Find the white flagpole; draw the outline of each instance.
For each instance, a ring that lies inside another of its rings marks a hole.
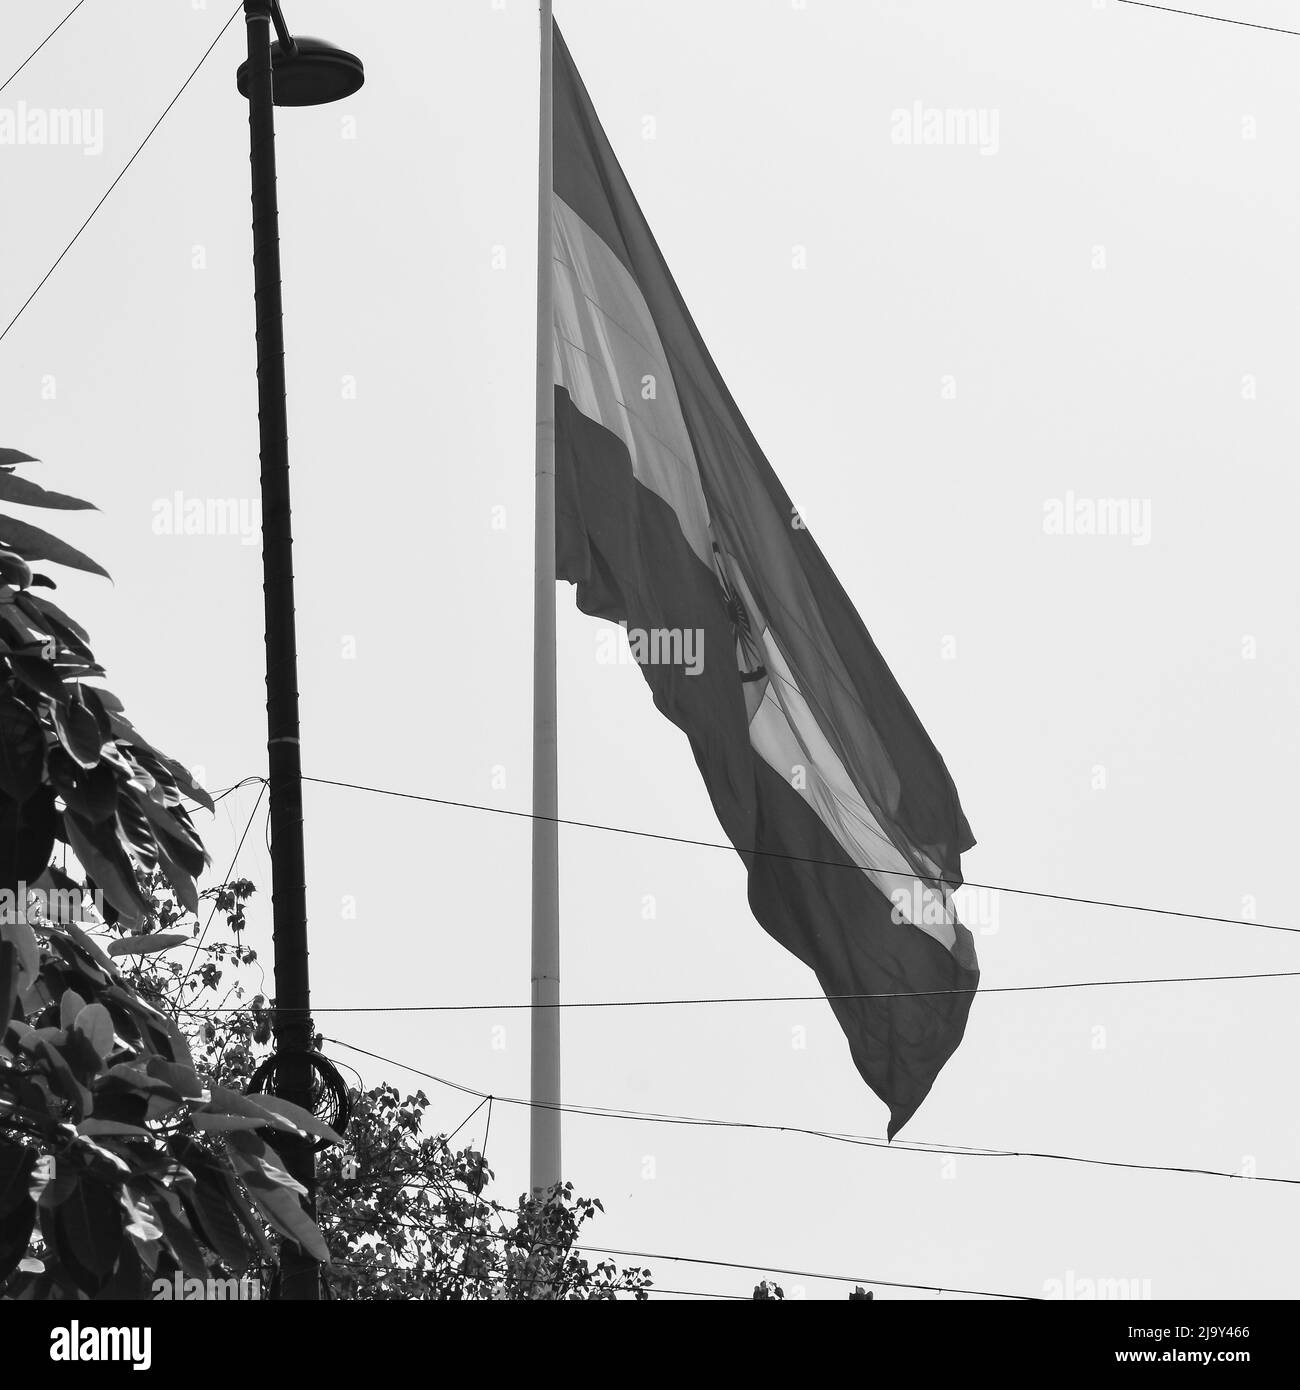
[[[541,42],[538,280],[536,511],[534,669],[531,1080],[530,1174],[533,1193],[544,1193],[561,1181],[559,956],[558,765],[556,677],[556,634],[555,423],[553,360],[553,0],[540,0]]]

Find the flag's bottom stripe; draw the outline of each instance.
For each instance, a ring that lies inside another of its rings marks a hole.
[[[832,1005],[862,1077],[891,1109],[890,1136],[914,1113],[961,1039],[979,973],[960,964],[942,945],[907,922],[860,868],[841,867],[845,853],[811,806],[752,747],[744,689],[734,655],[735,644],[718,579],[689,546],[671,506],[635,479],[627,447],[618,437],[577,410],[566,390],[557,390],[557,537],[560,576],[578,585],[578,604],[585,613],[628,625],[632,633],[696,633],[704,660],[694,675],[682,661],[667,660],[641,665],[657,706],[687,736],[724,830],[748,866],[751,910],[767,932],[813,970],[829,996],[895,994],[915,997],[836,1000]]]

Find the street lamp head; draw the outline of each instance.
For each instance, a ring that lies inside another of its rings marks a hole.
[[[321,105],[345,99],[360,89],[364,82],[364,68],[361,59],[322,40],[303,36],[295,38],[289,51],[277,40],[271,44],[274,96],[275,106],[296,107]],[[248,98],[248,62],[238,68],[237,84],[241,94]]]

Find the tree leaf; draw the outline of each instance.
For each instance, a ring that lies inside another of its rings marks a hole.
[[[45,747],[45,736],[38,719],[28,706],[7,693],[0,697],[0,789],[19,802],[26,800],[41,784]]]
[[[48,1041],[42,1039],[37,1045],[37,1054],[46,1064],[49,1069],[51,1082],[55,1090],[73,1107],[74,1121],[79,1122],[89,1114],[93,1107],[93,1098],[90,1091],[79,1082],[61,1052]]]
[[[7,1215],[30,1199],[29,1188],[36,1157],[35,1152],[27,1147],[14,1144],[0,1137],[0,1216]]]
[[[164,808],[151,799],[141,798],[138,804],[151,823],[160,848],[166,851],[190,876],[197,878],[208,865],[208,856],[184,809],[179,806]]]
[[[0,549],[0,580],[20,590],[25,590],[33,584],[33,574],[26,562],[14,552]]]
[[[50,599],[43,596],[28,594],[21,597],[26,600],[18,605],[31,617],[31,607],[37,609],[45,621],[64,628],[82,644],[82,655],[91,656],[88,632]],[[89,688],[85,693],[89,702],[95,692]],[[68,640],[68,646],[76,649],[77,643]],[[62,636],[67,640],[66,634],[57,632],[51,635]]]
[[[344,1141],[333,1129],[305,1109],[274,1095],[258,1094],[257,1103],[265,1109],[272,1110],[286,1118],[300,1130],[336,1145],[343,1145]]]
[[[79,1179],[70,1166],[57,1167],[51,1175],[40,1167],[34,1168],[30,1194],[40,1209],[51,1209],[62,1203],[76,1188]]]
[[[19,882],[30,883],[38,879],[50,862],[58,824],[53,787],[43,786],[20,803],[0,791],[0,887],[16,891]]]
[[[119,1189],[119,1199],[126,1217],[125,1228],[126,1233],[138,1242],[150,1242],[158,1240],[163,1234],[162,1226],[151,1206],[135,1196],[128,1186]]]
[[[73,1026],[85,1036],[100,1058],[105,1060],[112,1053],[116,1031],[110,1013],[101,1003],[91,1003],[81,1010],[76,1017]]]
[[[193,877],[172,858],[168,851],[165,843],[166,837],[159,834],[156,839],[159,866],[182,906],[189,912],[197,915],[199,910],[199,898],[197,886]]]
[[[228,1133],[238,1131],[255,1131],[259,1129],[271,1127],[267,1116],[256,1118],[216,1113],[204,1110],[191,1113],[190,1121],[197,1130],[207,1133]]]
[[[172,773],[179,787],[194,801],[210,812],[214,812],[215,804],[210,794],[180,762],[170,758],[164,758],[165,764]]]
[[[86,1008],[86,1001],[74,989],[66,989],[60,1000],[60,1028],[65,1030],[71,1027],[79,1012]]]
[[[46,560],[64,565],[70,568],[111,578],[107,571],[83,553],[49,533],[7,515],[0,515],[0,545],[15,551],[28,560]]]
[[[186,1100],[197,1102],[206,1101],[206,1092],[193,1066],[167,1061],[160,1057],[150,1057],[146,1067],[149,1076],[165,1083],[177,1095]]]
[[[99,763],[104,740],[94,714],[79,700],[73,699],[64,704],[51,705],[50,714],[59,740],[68,755],[82,768],[91,769]]]
[[[137,800],[148,800],[135,791],[134,778],[119,797],[117,805],[117,826],[119,838],[128,848],[136,862],[148,873],[154,872],[158,865],[158,849],[157,842],[148,820],[140,809]]]
[[[22,920],[0,920],[0,939],[8,942],[14,947],[17,959],[19,989],[23,988],[40,973],[40,951],[31,925]]]
[[[0,468],[11,469],[17,465],[25,463],[38,463],[38,460],[16,449],[0,448]]]
[[[44,978],[38,975],[23,988],[20,999],[22,1012],[29,1015],[42,1011],[55,1000]]]
[[[141,898],[133,868],[110,824],[95,825],[70,810],[64,817],[64,824],[72,849],[87,872],[104,893],[109,902],[130,925],[139,922],[145,914],[147,906]]]
[[[82,1121],[77,1127],[78,1133],[87,1137],[140,1137],[152,1139],[154,1135],[146,1128],[116,1121],[94,1118]]]
[[[285,1171],[271,1160],[263,1145],[262,1155],[247,1149],[249,1142],[261,1144],[251,1135],[237,1134],[230,1137],[230,1153],[237,1170],[244,1179],[255,1202],[275,1228],[294,1241],[309,1255],[323,1265],[330,1264],[329,1251],[320,1232],[303,1207],[297,1194],[288,1184],[293,1182]]]
[[[47,755],[47,769],[51,783],[70,809],[94,825],[112,818],[116,811],[119,793],[117,774],[107,761],[101,759],[96,766],[88,770],[73,759],[62,746],[54,746]]]
[[[156,1032],[166,1037],[166,1018],[156,1009],[137,996],[122,983],[114,983],[100,992],[100,999],[114,1015],[120,1029],[124,1027],[128,1020],[135,1025],[139,1033],[139,1049],[142,1054],[141,1062],[146,1062],[150,1056],[168,1056],[156,1045]]]
[[[152,1076],[136,1063],[119,1063],[106,1071],[97,1081],[94,1089],[97,1097],[132,1096],[143,1100],[157,1096],[179,1104],[183,1099],[183,1095],[164,1078]],[[198,1085],[197,1077],[193,1077],[194,1085]]]
[[[149,955],[191,943],[191,936],[175,933],[156,933],[122,938],[114,941],[107,948],[109,957],[118,957],[126,955]]]
[[[152,1296],[151,1274],[156,1269],[161,1248],[160,1241],[123,1243],[117,1266],[111,1279],[98,1296],[98,1300],[108,1302],[141,1301]]]
[[[262,1224],[249,1205],[230,1167],[205,1151],[191,1138],[180,1136],[171,1142],[170,1149],[195,1176],[197,1186],[194,1193],[196,1201],[201,1202],[205,1228],[214,1246],[234,1268],[234,1262],[228,1253],[215,1242],[231,1235],[225,1216],[233,1218],[243,1229],[266,1259],[272,1259],[272,1251]],[[224,1227],[225,1237],[219,1238],[213,1226]]]
[[[108,1285],[117,1263],[122,1246],[123,1214],[113,1192],[107,1186],[91,1181],[79,1181],[68,1198],[51,1210],[41,1212],[42,1233],[49,1241],[78,1288],[92,1298]]]
[[[250,1165],[240,1171],[249,1187],[266,1187],[281,1186],[300,1195],[306,1195],[306,1190],[285,1168],[281,1159],[260,1137],[250,1133],[235,1132],[227,1140],[227,1148],[233,1159],[241,1155],[250,1160]]]
[[[105,1059],[96,1050],[87,1037],[78,1029],[71,1027],[67,1031],[62,1042],[54,1042],[79,1083],[85,1088],[91,1088],[104,1069]],[[85,1112],[90,1113],[92,1102],[88,1100]]]
[[[30,651],[23,652],[11,650],[8,655],[10,666],[23,684],[56,706],[67,701],[71,693],[66,680],[89,674],[86,667],[62,666],[40,654]]]
[[[264,1103],[268,1097],[261,1095],[250,1097],[222,1086],[212,1086],[206,1110],[213,1115],[224,1115],[247,1119],[255,1123],[238,1128],[269,1128],[303,1134],[294,1122],[274,1112]]]
[[[194,1061],[185,1034],[178,1024],[175,1018],[166,1018],[164,1022],[174,1062],[194,1070]]]
[[[224,1198],[223,1191],[214,1186],[203,1174],[197,1174],[195,1188],[189,1195],[181,1197],[189,1211],[191,1226],[205,1243],[216,1253],[223,1263],[237,1274],[242,1274],[249,1266],[249,1254],[240,1222]]]
[[[11,473],[0,473],[0,500],[11,503],[60,510],[97,510],[93,504],[81,499],[46,490],[36,483]]]
[[[125,715],[120,700],[109,691],[99,688],[94,691],[109,719],[114,737],[135,747],[146,749],[156,757],[170,773],[178,786],[186,795],[210,812],[214,811],[215,805],[210,795],[181,763],[165,754],[144,738]],[[84,693],[89,697],[92,687],[87,687]]]
[[[173,1192],[164,1189],[151,1193],[150,1204],[162,1225],[164,1238],[174,1258],[188,1276],[204,1280],[210,1273],[207,1262],[186,1219],[179,1197]]]
[[[94,960],[96,964],[111,971],[115,969],[111,960],[97,942],[85,932],[75,919],[70,918],[61,925],[73,941]]]
[[[0,1040],[4,1036],[13,1012],[14,1002],[18,993],[18,980],[19,968],[17,950],[14,944],[7,940],[0,940]]]
[[[37,1208],[30,1195],[29,1188],[36,1155],[32,1150],[11,1144],[0,1138],[0,1287],[26,1255],[30,1237],[37,1216]]]

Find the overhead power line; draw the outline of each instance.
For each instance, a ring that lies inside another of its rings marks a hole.
[[[227,797],[251,785],[266,784],[268,779],[260,775],[251,775],[228,787],[208,794],[214,806]],[[186,796],[186,799],[190,804],[188,809],[195,811],[206,810],[206,806]]]
[[[530,812],[489,806],[313,777],[303,777],[306,783],[525,820],[541,820],[559,825],[683,845],[738,853],[745,857],[765,858],[863,872],[861,865],[846,861],[826,860],[757,849],[738,849],[730,843],[707,841],[592,822],[538,816]],[[1266,923],[1192,912],[954,879],[917,875],[919,882],[971,888],[1017,896],[1221,924],[1300,934],[1300,927]]]
[[[663,1114],[625,1109],[539,1102],[493,1094],[495,1102],[527,1108],[539,1108],[592,1117],[684,1127],[795,1134],[853,1146],[958,1157],[1032,1159],[1145,1172],[1170,1173],[1300,1186],[1300,1179],[1259,1175],[1254,1176],[1193,1166],[1163,1165],[1093,1158],[1047,1152],[946,1145],[847,1134],[796,1126]],[[473,1097],[486,1098],[488,1094],[336,1038],[325,1038],[327,1042]]]
[[[796,1270],[719,1260],[649,1252],[606,1249],[598,1247],[573,1246],[579,1253],[604,1255],[617,1257],[662,1260],[704,1266],[819,1280],[856,1285],[864,1285],[939,1293],[954,1293],[979,1297],[1023,1301],[1039,1301],[1030,1296],[941,1286],[899,1282]]]
[[[1098,988],[1248,981],[1300,978],[1300,970],[1200,976],[1097,980],[1028,985],[992,986],[966,990],[940,990],[867,993],[675,998],[624,1000],[568,1001],[539,1005],[526,1003],[344,1006],[312,1006],[308,1011],[314,1014],[363,1015],[530,1011],[535,1008],[570,1010],[624,1009],[790,1003],[846,1002],[930,997],[940,995],[974,994],[981,996]],[[208,1008],[190,1007],[184,1011],[196,1015],[217,1015],[242,1012],[246,1004]]]
[[[1300,36],[1300,32],[1255,22],[1232,18],[1226,16],[1190,11],[1173,7],[1151,3],[1146,0],[1119,0],[1123,4],[1188,17],[1192,17],[1252,29],[1295,36]]]
[[[660,1260],[790,1277],[799,1277],[830,1282],[893,1288],[938,1293],[952,1293],[987,1298],[1034,1301],[1025,1295],[962,1288],[946,1285],[929,1285],[797,1270],[768,1265],[758,1265],[673,1254],[566,1244],[558,1247],[579,1254],[608,1256],[629,1259]],[[733,1298],[751,1302],[747,1296],[697,1293],[666,1289],[653,1283],[646,1293],[681,1293],[686,1296]],[[524,1215],[518,1208],[488,1200],[486,1210],[497,1215],[507,1213],[517,1216]],[[426,1193],[436,1185],[427,1181],[395,1184],[403,1189]],[[453,1185],[452,1190],[468,1198],[471,1194],[476,1198],[475,1216],[479,1208],[479,1194]],[[554,1283],[554,1276],[539,1274],[529,1283]],[[489,1096],[479,1105],[490,1104],[501,1097]],[[371,1183],[365,1185],[372,1189],[384,1185]],[[481,1156],[486,1159],[486,1138]],[[468,1119],[457,1129],[463,1128]]]
[[[223,881],[228,884],[232,878],[258,809],[269,784],[264,781],[256,801],[247,821]],[[217,903],[214,899],[213,905],[196,944],[193,948],[189,965],[178,989],[177,1000],[181,999],[181,993],[193,970],[196,961],[217,910]]]
[[[130,169],[167,116],[180,99],[237,16],[243,10],[240,2],[194,68],[86,219],[0,334],[0,341],[4,340],[22,315],[54,273]]]
[[[86,2],[86,0],[78,0],[78,2],[9,76],[0,87],[0,93],[4,92],[15,79]]]

